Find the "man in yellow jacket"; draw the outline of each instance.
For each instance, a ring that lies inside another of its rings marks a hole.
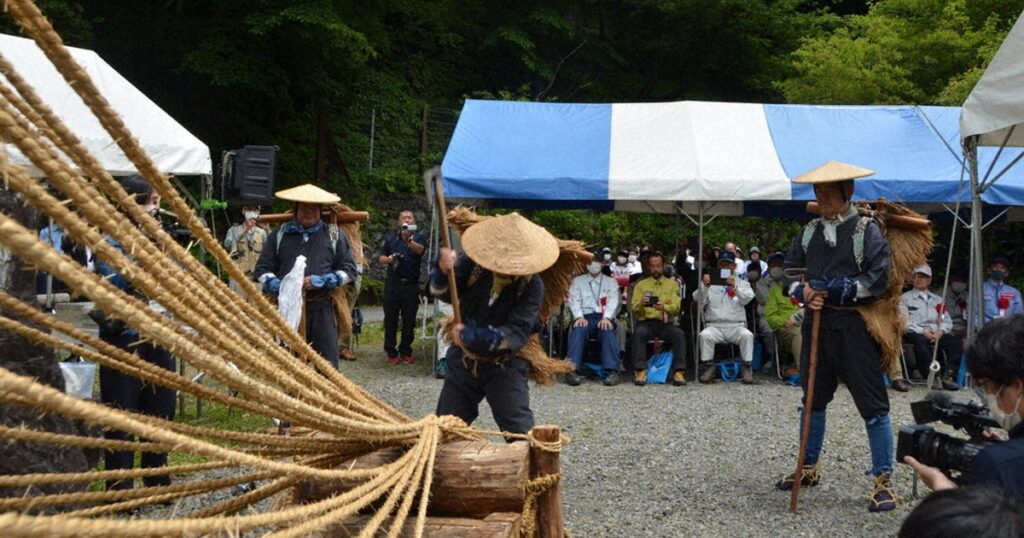
[[[634,384],[641,386],[647,383],[647,358],[645,352],[645,343],[655,337],[670,343],[673,359],[671,367],[672,383],[676,386],[686,385],[685,375],[686,345],[684,332],[674,324],[674,320],[680,311],[681,301],[679,293],[680,287],[677,282],[664,276],[665,256],[658,251],[649,256],[647,263],[649,276],[637,282],[630,297],[630,307],[636,321],[632,341],[632,357],[635,373]]]

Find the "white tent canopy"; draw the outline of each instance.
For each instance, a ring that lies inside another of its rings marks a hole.
[[[207,146],[178,123],[109,65],[93,51],[68,47],[68,51],[89,76],[140,143],[160,171],[176,175],[210,175],[212,171],[210,153]],[[41,98],[112,175],[128,175],[136,172],[135,167],[121,151],[88,108],[31,39],[0,34],[0,52],[14,68],[34,89]],[[4,149],[15,164],[26,165],[32,174],[40,173],[13,145],[5,145]]]
[[[984,146],[997,146],[1004,145],[1024,148],[1024,14],[1017,21],[1005,39],[983,75],[964,103],[960,122],[962,139],[979,135],[978,144]],[[1007,141],[1007,134],[1014,130]]]

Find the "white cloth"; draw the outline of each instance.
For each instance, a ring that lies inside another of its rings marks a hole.
[[[754,299],[755,295],[749,283],[735,277],[735,297],[728,296],[727,286],[715,285],[708,286],[700,285],[694,293],[694,297],[705,309],[704,319],[710,324],[718,322],[731,322],[746,323],[745,305]]]
[[[302,288],[306,264],[306,256],[299,255],[296,259],[293,267],[289,273],[282,278],[278,298],[278,310],[282,317],[293,330],[297,330],[300,324],[303,308]]]
[[[741,323],[722,324],[710,325],[700,332],[699,336],[701,347],[701,362],[709,362],[714,358],[715,344],[724,343],[730,343],[739,345],[742,360],[744,364],[752,363],[753,343],[753,334]]]
[[[922,333],[926,331],[942,330],[945,334],[951,332],[953,326],[952,321],[948,312],[943,312],[940,319],[938,307],[945,304],[939,295],[926,290],[922,291],[913,289],[901,295],[901,313],[907,321],[906,333]]]
[[[605,318],[613,320],[617,313],[620,302],[619,297],[619,288],[616,279],[600,274],[596,278],[586,274],[574,278],[571,285],[568,305],[574,319],[582,317],[587,314],[602,313]]]

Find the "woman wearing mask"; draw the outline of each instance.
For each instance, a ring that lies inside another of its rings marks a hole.
[[[976,381],[976,389],[983,398],[991,414],[1008,432],[1009,440],[988,445],[975,456],[970,468],[962,477],[963,485],[982,485],[998,488],[1009,496],[1024,500],[1024,395],[1024,315],[997,319],[983,327],[967,350],[968,370]],[[926,485],[935,491],[954,488],[958,486],[937,468],[926,466],[908,455],[903,460],[917,471]]]

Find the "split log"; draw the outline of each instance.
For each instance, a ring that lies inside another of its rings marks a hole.
[[[525,499],[525,487],[529,474],[529,445],[523,442],[500,444],[478,441],[459,441],[445,444],[439,448],[435,462],[429,509],[429,514],[439,516],[483,517],[496,512],[521,512]],[[302,503],[316,502],[347,491],[362,483],[350,481],[307,480],[299,486],[297,500]],[[360,469],[378,467],[396,460],[402,453],[401,448],[387,448],[339,464],[337,468]]]
[[[427,517],[423,536],[451,538],[510,538],[520,536],[521,513],[493,513],[481,519],[446,517]],[[361,516],[330,528],[313,536],[324,537],[357,537],[371,516]],[[403,525],[400,538],[410,538],[415,536],[416,519],[412,513]],[[386,523],[382,529],[387,529]]]

